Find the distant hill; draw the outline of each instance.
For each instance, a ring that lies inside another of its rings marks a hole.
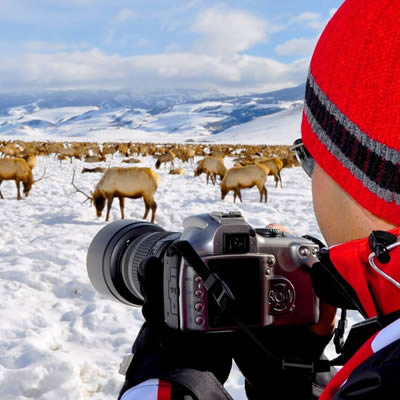
[[[29,140],[102,140],[151,141],[212,141],[249,140],[249,134],[253,131],[254,141],[265,123],[265,132],[271,131],[268,127],[269,120],[279,127],[280,114],[287,123],[288,117],[294,127],[300,117],[305,85],[295,87],[267,93],[260,93],[237,96],[227,96],[223,94],[188,90],[171,92],[137,93],[128,90],[110,91],[56,91],[31,94],[0,94],[0,137],[4,139],[9,138],[17,138]],[[274,119],[267,119],[274,114],[278,114]]]

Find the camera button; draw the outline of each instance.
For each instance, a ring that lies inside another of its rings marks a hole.
[[[201,297],[203,295],[203,291],[201,290],[196,290],[194,294],[195,294],[196,297]]]
[[[196,324],[199,325],[203,325],[205,321],[205,318],[201,316],[198,316],[195,320]]]
[[[204,304],[199,302],[194,305],[195,310],[199,312],[203,311],[204,307]]]
[[[299,248],[299,252],[300,256],[306,258],[304,257],[309,257],[311,253],[309,249],[306,247],[303,246]]]

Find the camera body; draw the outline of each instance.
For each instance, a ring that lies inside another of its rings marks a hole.
[[[208,214],[200,214],[189,217],[183,221],[184,230],[179,239],[188,241],[211,271],[217,274],[229,287],[235,298],[237,316],[249,327],[310,324],[317,323],[319,316],[319,303],[312,286],[310,268],[317,259],[318,246],[305,238],[288,235],[280,230],[263,228],[252,228],[238,212],[221,213],[215,212]],[[164,268],[164,311],[165,321],[168,326],[175,329],[204,332],[237,330],[238,326],[231,318],[221,315],[216,303],[206,288],[202,279],[183,257],[167,250],[163,258]]]
[[[171,328],[186,331],[209,332],[238,330],[237,318],[250,327],[312,324],[317,322],[319,317],[319,303],[312,286],[310,268],[317,260],[318,246],[306,238],[289,235],[277,229],[254,228],[248,224],[239,212],[214,212],[209,214],[198,214],[186,218],[183,223],[184,232],[168,232],[158,225],[144,221],[120,220],[108,224],[97,233],[89,247],[87,257],[87,267],[89,278],[98,292],[111,299],[132,306],[143,306],[143,299],[138,272],[141,262],[151,255],[161,260],[163,279],[162,290],[159,294],[163,301],[165,322]],[[186,255],[173,251],[180,240],[190,244],[197,257],[228,286],[234,297],[236,319],[221,311],[208,284],[186,260]]]

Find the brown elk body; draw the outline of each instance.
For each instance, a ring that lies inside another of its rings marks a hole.
[[[184,175],[185,173],[185,172],[184,168],[180,167],[181,168],[171,169],[169,172],[169,174],[174,175]]]
[[[113,200],[116,196],[119,200],[121,214],[121,218],[124,219],[124,202],[125,198],[132,198],[134,199],[143,197],[145,208],[145,213],[142,219],[146,219],[151,208],[152,211],[151,222],[154,223],[157,205],[154,199],[154,195],[161,180],[160,176],[150,168],[128,167],[129,168],[113,167],[106,170],[103,176],[97,184],[94,191],[91,196],[86,196],[93,201],[96,211],[98,217],[100,217],[107,202],[106,222],[109,220],[109,215]],[[72,179],[72,184],[75,186]]]
[[[162,154],[159,156],[155,164],[156,169],[159,169],[160,167],[163,163],[165,164],[169,162],[172,169],[174,166],[174,162],[175,156],[173,152],[171,151],[167,152],[169,153]]]
[[[16,184],[17,190],[17,199],[20,200],[22,199],[20,192],[20,183],[22,182],[24,190],[23,191],[25,196],[27,197],[34,181],[32,171],[26,161],[22,158],[2,158],[0,161],[0,186],[3,180],[14,180]],[[0,191],[0,198],[4,200],[4,197]]]
[[[194,172],[194,176],[198,176],[203,173],[207,174],[206,175],[206,180],[208,185],[209,177],[214,185],[215,185],[217,176],[222,180],[226,172],[226,168],[224,165],[223,159],[216,157],[206,157],[199,161]]]
[[[234,191],[234,203],[237,197],[242,201],[240,189],[251,188],[257,186],[260,193],[260,202],[262,202],[264,196],[264,201],[267,202],[267,191],[265,184],[269,171],[267,167],[266,167],[257,163],[242,167],[233,167],[227,170],[221,184],[221,199],[223,200],[229,191]]]
[[[128,158],[130,159],[126,159],[122,160],[122,163],[126,163],[131,164],[141,163],[141,160],[134,158]]]
[[[106,157],[104,156],[99,156],[94,155],[90,156],[86,156],[84,160],[84,162],[89,163],[102,162],[106,161]]]

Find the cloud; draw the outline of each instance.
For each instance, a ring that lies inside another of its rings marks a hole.
[[[109,89],[126,88],[147,90],[152,89],[198,89],[209,90],[216,89],[230,93],[242,93],[254,91],[262,92],[295,85],[303,82],[306,76],[309,60],[303,59],[290,64],[281,63],[276,60],[239,54],[221,57],[205,54],[180,52],[142,56],[123,57],[119,55],[108,55],[97,49],[54,54],[39,53],[10,58],[0,64],[0,86],[5,90],[25,90],[87,88],[97,88]]]
[[[338,9],[339,8],[333,8],[329,10],[329,14],[330,18],[333,17],[333,16],[336,12]]]
[[[317,30],[321,30],[323,29],[327,22],[319,13],[309,12],[304,12],[292,18],[291,17],[290,23],[304,25],[310,28]]]
[[[66,51],[87,49],[89,47],[88,43],[84,42],[74,43],[67,43],[49,42],[37,40],[30,40],[22,42],[22,46],[24,50],[30,53],[45,52],[61,52]]]
[[[124,9],[121,9],[118,13],[113,19],[112,22],[116,24],[128,22],[129,21],[135,19],[136,16],[134,12],[130,9],[126,9],[128,8]]]
[[[310,56],[313,52],[318,39],[318,36],[313,38],[297,38],[291,39],[283,43],[276,46],[275,51],[280,55],[303,56]]]
[[[218,6],[216,7],[207,9],[198,14],[190,30],[192,32],[200,34],[201,38],[194,44],[194,50],[200,53],[221,55],[226,54],[233,54],[247,50],[257,44],[267,40],[267,24],[265,20],[241,10],[236,10]]]

